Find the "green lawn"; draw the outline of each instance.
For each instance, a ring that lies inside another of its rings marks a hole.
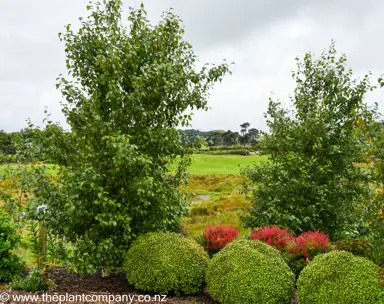
[[[198,175],[215,174],[240,174],[240,168],[248,166],[254,164],[254,163],[259,164],[264,162],[267,160],[267,156],[250,156],[228,155],[214,155],[194,154],[192,164],[190,168],[190,173]]]

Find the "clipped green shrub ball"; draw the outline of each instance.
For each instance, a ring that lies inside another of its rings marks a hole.
[[[125,259],[124,268],[128,282],[137,288],[146,291],[164,294],[192,294],[199,293],[202,288],[209,259],[208,255],[201,246],[194,241],[175,233],[149,233],[140,237],[135,241],[127,252]]]
[[[213,298],[219,302],[225,304],[279,304],[290,303],[293,291],[295,277],[281,256],[279,251],[260,241],[246,240],[238,240],[230,243],[223,249],[213,257],[209,264],[206,278],[208,291]]]
[[[316,256],[310,264],[302,270],[297,281],[299,304],[314,304],[318,303],[337,304],[373,304],[384,303],[378,300],[382,298],[384,289],[379,285],[379,267],[365,258],[355,256],[351,253],[344,251],[333,251],[329,253]]]

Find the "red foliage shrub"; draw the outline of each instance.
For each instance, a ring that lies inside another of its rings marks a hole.
[[[318,231],[311,231],[300,234],[295,240],[288,243],[286,249],[288,252],[298,256],[302,256],[307,259],[312,256],[321,253],[325,253],[329,247],[329,239],[327,235],[322,232]]]
[[[238,232],[235,227],[231,226],[218,225],[218,226],[207,226],[204,232],[205,242],[205,248],[208,252],[213,253],[220,251],[224,247],[238,236]]]
[[[282,250],[286,247],[287,243],[294,240],[294,236],[288,230],[288,228],[282,229],[276,226],[266,226],[264,227],[260,227],[259,229],[255,229],[251,234],[250,238],[252,239],[250,240],[259,240],[263,241],[272,246],[280,250]]]

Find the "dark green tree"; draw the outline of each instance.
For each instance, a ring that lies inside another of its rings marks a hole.
[[[244,170],[243,174],[248,182],[247,189],[251,191],[252,208],[249,215],[244,218],[245,224],[250,227],[273,224],[283,227],[287,226],[297,233],[304,231],[320,229],[333,237],[351,229],[356,223],[355,208],[365,200],[369,190],[365,171],[353,165],[362,160],[364,140],[359,122],[368,120],[370,116],[367,112],[363,96],[372,88],[369,74],[360,80],[353,80],[352,70],[347,68],[345,55],[338,56],[333,45],[316,60],[311,53],[306,54],[302,62],[298,58],[297,71],[292,74],[297,86],[291,99],[293,111],[285,110],[279,102],[270,100],[268,111],[266,116],[269,133],[264,135],[263,144],[265,152],[269,154],[269,161],[265,164]]]
[[[148,21],[143,7],[131,11],[129,17],[130,28],[123,26],[121,18],[122,0],[113,0],[89,5],[90,16],[81,20],[81,28],[75,33],[68,24],[65,33],[58,35],[65,43],[66,60],[69,77],[58,77],[58,85],[67,102],[63,106],[63,112],[72,132],[63,137],[56,131],[58,141],[54,144],[57,150],[48,158],[53,162],[66,165],[59,171],[56,195],[47,194],[46,222],[49,227],[75,244],[75,261],[82,272],[92,272],[102,269],[111,269],[121,266],[123,254],[138,235],[151,231],[176,230],[181,217],[185,214],[185,196],[177,187],[187,179],[186,169],[189,163],[191,150],[183,144],[180,128],[189,125],[192,110],[207,109],[207,99],[213,84],[221,79],[229,70],[227,63],[211,67],[205,65],[198,72],[195,66],[197,59],[190,44],[183,40],[184,29],[179,18],[171,12],[165,13],[159,23],[153,27]],[[65,159],[60,159],[61,151],[66,155]]]
[[[222,134],[223,141],[224,145],[230,146],[235,145],[239,143],[240,137],[239,133],[228,130],[228,131]]]
[[[210,146],[219,146],[224,144],[223,134],[226,132],[222,131],[211,131],[208,137],[207,136],[207,141]]]
[[[252,129],[249,129],[247,133],[248,137],[248,143],[252,145],[256,145],[258,141],[258,139],[260,132],[259,130],[255,128],[250,128]]]
[[[0,130],[0,154],[9,155],[11,154],[15,154],[16,150],[15,146],[14,145],[12,137],[12,133],[8,133],[2,130]]]
[[[247,132],[248,128],[250,127],[250,123],[248,122],[246,122],[240,125],[241,129],[241,131],[240,131],[243,137]]]
[[[258,130],[254,128],[248,128],[250,127],[250,123],[247,122],[240,125],[241,129],[240,131],[241,135],[239,139],[239,140],[242,145],[254,145],[258,142],[257,141],[259,134],[259,130]]]

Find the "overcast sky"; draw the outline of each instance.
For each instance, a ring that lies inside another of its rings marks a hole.
[[[328,0],[316,1],[294,0],[231,0],[125,0],[125,17],[129,7],[144,2],[150,20],[157,22],[162,12],[172,7],[184,22],[186,29],[185,38],[190,41],[201,62],[220,63],[223,58],[235,62],[232,76],[227,76],[223,82],[213,89],[209,102],[210,112],[196,112],[191,127],[201,130],[222,129],[238,130],[240,124],[246,121],[258,129],[265,129],[264,114],[271,94],[282,101],[288,101],[288,96],[293,90],[294,84],[291,78],[291,70],[295,68],[295,57],[304,55],[308,50],[318,55],[334,38],[337,50],[347,54],[350,65],[358,76],[370,71],[377,77],[384,72],[384,1],[376,0]],[[65,71],[64,48],[57,35],[67,23],[78,24],[78,17],[86,15],[86,0],[0,0],[0,130],[15,131],[27,126],[25,120],[29,117],[35,124],[42,124],[44,105],[48,106],[54,120],[64,122],[59,103],[61,99],[60,92],[55,89],[56,77]],[[384,93],[378,92],[368,96],[368,103],[379,102],[381,110],[384,110]]]

